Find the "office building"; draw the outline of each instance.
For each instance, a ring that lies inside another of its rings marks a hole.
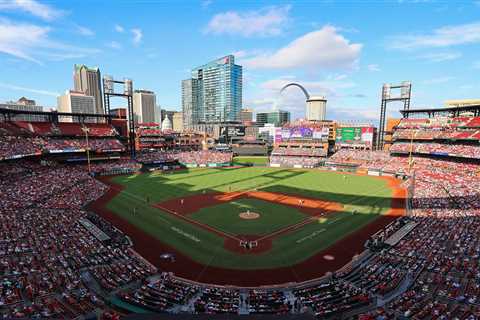
[[[87,96],[84,92],[80,92],[72,90],[68,90],[62,95],[57,98],[57,108],[59,112],[73,113],[92,114],[96,114],[96,110],[95,99],[93,96]],[[72,119],[72,117],[67,117],[64,119],[62,118],[63,121],[70,122],[77,121],[77,119]],[[95,122],[98,120],[94,118],[87,118],[86,121]]]
[[[73,76],[74,80],[74,90],[78,92],[82,92],[89,96],[93,96],[95,101],[95,108],[94,113],[99,114],[104,114],[102,88],[100,71],[98,67],[90,68],[85,65],[75,64],[74,67],[74,72]]]
[[[258,112],[256,118],[256,122],[258,126],[262,126],[266,124],[273,124],[273,125],[278,127],[290,121],[290,112],[286,111],[278,110],[274,110],[276,111],[266,112]]]
[[[327,101],[325,97],[319,96],[312,96],[307,99],[306,104],[306,120],[313,121],[324,121],[326,117],[326,105]]]
[[[22,97],[16,101],[8,101],[4,103],[0,103],[0,108],[22,111],[43,111],[43,106],[37,106],[34,100],[32,100]],[[20,115],[15,115],[14,119],[17,121],[45,121],[45,116],[39,115],[31,115],[24,114]]]
[[[173,129],[174,131],[178,132],[182,132],[184,128],[183,123],[183,112],[174,112],[172,119]]]
[[[242,104],[242,67],[235,64],[234,55],[229,55],[213,61],[192,70],[191,78],[182,81],[182,110],[184,114],[184,125],[189,127],[199,123],[219,123],[236,121],[240,121],[240,112]]]
[[[253,120],[253,110],[249,109],[241,109],[240,116],[240,121],[243,123],[248,122],[252,122]]]
[[[146,90],[135,90],[133,94],[133,104],[134,120],[136,124],[141,123],[154,123],[156,119],[155,120],[156,101],[156,97],[154,92]]]

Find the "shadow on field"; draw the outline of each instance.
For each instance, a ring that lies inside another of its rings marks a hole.
[[[257,190],[303,196],[337,202],[345,205],[350,203],[363,204],[384,204],[394,209],[404,208],[405,204],[404,199],[369,195],[361,196],[357,194],[348,194],[325,191],[318,191],[293,187],[284,185],[270,185],[273,183],[278,183],[285,179],[287,179],[307,173],[306,171],[301,171],[285,169],[271,171],[267,169],[267,172],[252,176],[248,175],[235,180],[230,180],[225,183],[220,174],[230,171],[245,170],[249,168],[207,168],[206,172],[197,175],[168,179],[169,175],[175,175],[195,171],[187,170],[176,173],[161,175],[156,175],[152,178],[155,182],[155,187],[161,186],[169,189],[169,194],[177,194],[180,196],[191,193],[196,186],[181,181],[199,177],[216,180],[218,183],[209,187],[204,189],[207,193],[218,193],[216,189],[228,186],[233,186],[232,191],[236,191],[235,184],[260,178],[269,178],[263,183],[258,183],[254,185]],[[475,209],[480,209],[480,203],[472,196],[465,196],[456,198],[432,197],[425,199],[421,198],[413,202],[413,209],[431,209],[438,208],[439,203],[445,204],[441,208],[457,208],[460,203],[471,203]],[[137,180],[141,176],[132,176],[131,181]],[[168,185],[164,182],[170,182]],[[195,193],[200,192],[197,189]]]

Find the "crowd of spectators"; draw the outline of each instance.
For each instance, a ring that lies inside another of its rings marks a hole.
[[[419,154],[440,154],[453,155],[461,157],[480,159],[480,145],[453,144],[439,143],[422,143],[416,142],[412,143],[404,142],[396,142],[390,147],[390,152],[395,153],[407,153],[411,152]]]
[[[198,294],[200,289],[196,286],[190,285],[176,279],[167,273],[162,273],[158,278],[151,281],[146,281],[136,290],[132,292],[125,292],[119,293],[119,297],[126,302],[142,307],[152,311],[160,312],[167,311],[172,308],[179,305],[181,306],[187,304],[194,296]]]
[[[23,127],[16,126],[15,123],[5,122],[0,122],[0,160],[36,155],[43,153],[66,152],[70,152],[78,150],[87,150],[87,144],[84,136],[67,136],[45,134],[44,130],[34,130],[32,125]],[[121,151],[125,151],[125,146],[117,139],[110,134],[103,136],[101,134],[114,129],[91,125],[94,134],[90,137],[88,145],[89,150],[96,152]],[[80,124],[76,124],[79,128]],[[26,129],[31,128],[32,130]]]
[[[271,155],[270,158],[270,165],[273,166],[277,165],[283,167],[294,167],[298,166],[304,168],[313,168],[318,166],[324,159],[320,157],[309,157],[285,156],[281,156]]]
[[[289,148],[281,147],[277,147],[272,150],[272,155],[279,156],[296,156],[319,157],[325,157],[327,154],[325,150],[321,146],[319,147],[287,147]]]
[[[128,158],[123,158],[121,159],[114,159],[109,161],[99,162],[91,162],[90,166],[91,172],[101,175],[130,174],[136,172],[141,169],[141,164],[136,161],[132,160]],[[88,171],[88,166],[86,165],[83,167]]]
[[[108,243],[101,241],[78,221],[92,217],[83,208],[86,203],[99,197],[106,190],[106,186],[94,179],[82,168],[49,163],[42,164],[23,160],[13,162],[1,162],[0,197],[0,272],[2,279],[0,294],[0,317],[9,318],[75,318],[83,315],[94,314],[99,310],[109,310],[105,305],[102,293],[96,290],[89,279],[97,279],[98,284],[107,291],[133,281],[143,279],[155,271],[136,255],[125,242],[123,237],[111,239]],[[111,235],[114,228],[105,221],[92,219],[93,223]],[[115,313],[109,313],[109,317],[115,318]]]
[[[246,302],[248,305],[248,309],[250,314],[273,314],[280,315],[289,313],[293,307],[283,291],[279,290],[249,290],[248,297]]]
[[[138,155],[137,158],[138,161],[144,163],[156,163],[176,161],[185,164],[205,165],[212,164],[231,164],[234,155],[230,152],[222,152],[210,150],[194,151],[183,151],[173,150],[171,151],[164,151],[144,152]]]
[[[238,289],[234,289],[211,287],[205,287],[201,289],[201,295],[195,300],[194,305],[195,313],[219,314],[223,313],[232,314],[237,314],[239,310],[240,302],[240,294]]]
[[[476,231],[480,226],[480,165],[455,161],[447,159],[435,159],[414,157],[412,169],[415,173],[414,189],[411,217],[418,225],[395,246],[377,255],[376,260],[382,257],[395,257],[396,262],[390,265],[389,272],[395,272],[394,279],[404,278],[400,282],[410,283],[410,288],[390,303],[366,315],[361,319],[394,319],[401,317],[420,319],[428,318],[451,319],[478,319],[480,315],[478,300],[480,289],[479,257],[480,253],[480,234]],[[391,157],[386,153],[382,161],[384,170],[409,172],[410,167],[409,158]],[[353,154],[349,157],[336,158],[355,160],[363,166],[369,167],[373,159],[360,154],[357,160]],[[385,262],[380,260],[383,270]],[[367,274],[363,268],[362,277]],[[373,279],[367,278],[369,284]]]

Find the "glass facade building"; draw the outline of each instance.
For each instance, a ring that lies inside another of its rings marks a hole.
[[[256,121],[257,125],[262,126],[265,124],[270,123],[268,124],[273,124],[278,127],[288,122],[290,122],[290,112],[286,111],[278,110],[274,111],[268,112],[258,112],[256,117]]]
[[[184,125],[191,126],[200,123],[220,123],[240,120],[240,113],[242,106],[242,67],[235,64],[234,55],[229,55],[213,61],[192,70],[191,79],[182,80],[182,106],[184,117]]]

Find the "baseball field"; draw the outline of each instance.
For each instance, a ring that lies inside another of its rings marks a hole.
[[[254,286],[308,280],[338,269],[363,250],[363,245],[369,236],[403,213],[405,193],[396,179],[348,174],[327,171],[255,167],[234,168],[203,168],[184,170],[166,174],[158,172],[102,178],[111,187],[109,192],[91,205],[91,209],[103,216],[131,237],[137,251],[162,270],[172,271],[179,276],[203,282]],[[170,253],[175,257],[175,261],[162,259],[161,254]]]

